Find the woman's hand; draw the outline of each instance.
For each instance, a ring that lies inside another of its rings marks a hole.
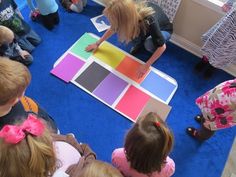
[[[97,43],[93,43],[93,44],[88,45],[85,50],[88,52],[92,51],[96,51],[99,45]]]
[[[143,77],[148,70],[150,66],[146,64],[142,64],[139,68],[137,72],[137,78],[139,79]]]

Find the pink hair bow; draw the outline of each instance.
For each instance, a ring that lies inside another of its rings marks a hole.
[[[30,114],[24,122],[20,125],[5,125],[0,132],[0,137],[4,139],[5,141],[6,142],[12,144],[16,144],[23,140],[25,137],[25,133],[28,133],[35,136],[39,136],[43,134],[44,130],[44,124],[38,119],[34,116]]]

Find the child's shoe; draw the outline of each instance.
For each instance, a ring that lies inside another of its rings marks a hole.
[[[36,11],[31,12],[30,17],[32,21],[35,21],[39,19],[40,13],[37,9]]]
[[[199,114],[194,117],[194,118],[196,122],[201,123],[203,119],[203,115],[201,114]]]
[[[207,67],[206,71],[204,73],[204,78],[207,79],[211,78],[214,73],[214,72],[216,68],[215,69],[212,65],[208,64]]]
[[[195,69],[197,72],[201,72],[207,65],[209,63],[207,57],[203,56],[200,62],[196,65],[195,64]]]
[[[197,134],[198,132],[196,131],[198,130],[193,127],[189,127],[187,128],[186,129],[186,133],[193,138],[197,138]]]

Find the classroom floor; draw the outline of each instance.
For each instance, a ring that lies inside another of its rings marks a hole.
[[[90,0],[85,9],[81,14],[69,13],[60,6],[59,11],[61,23],[51,31],[46,30],[41,24],[33,22],[29,19],[29,8],[23,8],[22,13],[26,20],[32,27],[42,38],[42,42],[33,53],[34,58],[34,62],[29,68],[32,74],[32,81],[25,94],[31,97],[38,101],[54,118],[58,124],[62,134],[73,132],[80,142],[84,142],[89,144],[97,154],[98,159],[110,162],[111,154],[115,148],[123,146],[123,139],[126,132],[133,123],[72,84],[67,84],[50,74],[50,72],[56,60],[77,40],[86,32],[91,32],[99,36],[103,34],[98,32],[89,19],[102,14],[103,8]],[[196,98],[214,86],[226,80],[235,78],[221,70],[217,70],[212,78],[208,80],[203,79],[202,73],[195,73],[192,68],[201,60],[190,53],[175,45],[168,43],[166,51],[162,56],[153,66],[169,75],[177,80],[179,86],[174,96],[169,104],[172,109],[166,121],[170,128],[172,129],[175,136],[175,147],[170,155],[174,160],[176,164],[176,170],[173,177],[220,177],[223,171],[227,159],[235,159],[235,155],[228,157],[236,134],[236,127],[231,129],[223,130],[218,133],[209,141],[202,143],[197,142],[186,135],[185,130],[186,126],[198,126],[193,117],[200,112],[194,103]],[[108,41],[120,48],[127,51],[129,50],[125,45],[118,42],[115,35]],[[147,52],[143,51],[136,57],[142,59],[148,58]],[[16,1],[22,3],[26,1]]]

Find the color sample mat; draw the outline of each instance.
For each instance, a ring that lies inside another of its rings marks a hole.
[[[143,78],[139,79],[136,76],[136,71],[143,63],[143,62],[122,50],[107,42],[103,42],[94,53],[85,51],[86,45],[96,42],[99,38],[92,34],[86,33],[54,63],[54,67],[51,71],[52,74],[67,82],[71,82],[108,106],[134,122],[140,117],[151,111],[157,113],[164,121],[172,108],[168,104],[177,89],[177,83],[174,79],[162,72],[152,67],[146,73]]]

